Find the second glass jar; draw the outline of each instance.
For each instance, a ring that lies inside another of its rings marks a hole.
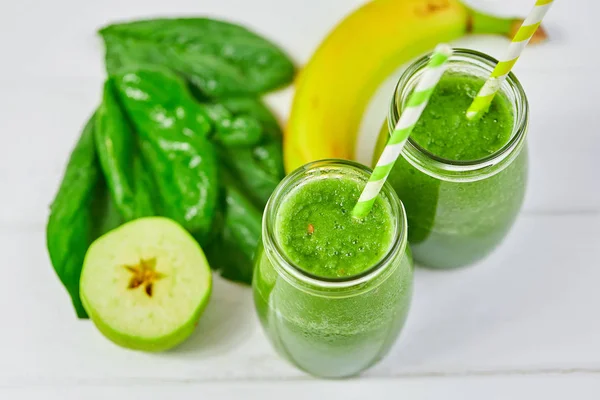
[[[423,148],[412,139],[407,142],[388,179],[405,206],[408,220],[409,240],[416,262],[427,267],[440,268],[454,268],[471,264],[485,257],[501,242],[512,226],[523,203],[527,178],[527,159],[526,138],[528,123],[528,102],[522,87],[514,75],[510,73],[500,89],[511,104],[514,118],[513,130],[509,141],[500,149],[486,158],[472,161],[453,161],[436,156]],[[393,97],[388,119],[382,128],[373,160],[377,159],[398,120],[408,96],[414,88],[429,58],[425,57],[417,61],[406,70],[400,79]],[[487,78],[498,61],[482,53],[463,49],[456,49],[448,64],[447,73],[458,73]]]

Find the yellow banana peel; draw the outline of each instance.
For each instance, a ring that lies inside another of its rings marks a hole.
[[[484,33],[511,36],[521,24],[521,19],[499,18],[474,11],[457,0],[376,0],[369,2],[346,17],[324,40],[297,78],[295,95],[289,120],[285,130],[284,143],[285,166],[287,173],[310,161],[327,158],[338,158],[349,159],[353,157],[357,131],[368,102],[380,84],[402,64],[432,49],[438,43],[451,41],[470,33]],[[532,42],[543,40],[546,34],[540,28]]]

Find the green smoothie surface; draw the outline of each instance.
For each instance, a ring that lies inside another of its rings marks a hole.
[[[367,217],[360,219],[352,218],[352,210],[364,186],[364,182],[354,178],[328,176],[323,178],[311,179],[292,190],[283,201],[277,214],[276,227],[277,240],[289,259],[302,269],[313,275],[326,278],[337,278],[354,276],[368,270],[384,257],[391,245],[394,234],[395,224],[392,219],[391,207],[380,195],[376,200],[372,210]]]
[[[484,82],[483,78],[454,72],[447,72],[443,76],[435,89],[429,102],[412,133],[411,138],[430,153],[442,158],[458,161],[478,160],[491,155],[503,147],[510,139],[513,128],[513,109],[506,95],[500,92],[495,96],[488,111],[479,119],[470,121],[466,117],[466,112]]]

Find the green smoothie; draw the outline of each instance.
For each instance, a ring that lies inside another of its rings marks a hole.
[[[425,266],[437,268],[452,268],[468,265],[485,257],[501,242],[513,224],[524,199],[527,174],[527,154],[525,142],[527,122],[527,101],[520,85],[512,75],[508,76],[507,85],[494,98],[490,108],[481,119],[471,121],[466,118],[466,111],[484,82],[482,77],[489,74],[488,70],[482,71],[482,65],[488,64],[490,71],[494,63],[486,56],[473,51],[457,50],[449,63],[449,69],[441,79],[411,136],[410,141],[395,164],[388,181],[394,188],[406,207],[409,230],[409,240],[416,262]],[[411,90],[410,79],[419,68],[419,61],[408,69],[400,80],[394,99],[390,121],[384,125],[375,155],[379,155],[389,135],[388,126],[395,124],[406,97]]]
[[[361,181],[350,179],[333,178],[312,180],[293,190],[281,206],[276,228],[280,243],[288,258],[306,272],[320,277],[331,278],[349,277],[363,272],[376,264],[388,252],[393,236],[394,226],[390,208],[381,197],[377,199],[371,212],[361,220],[352,217],[352,210],[364,185]]]
[[[316,376],[334,378],[354,375],[367,368],[384,356],[399,334],[408,312],[412,291],[412,258],[406,244],[405,216],[396,196],[387,186],[367,218],[357,220],[351,216],[351,212],[368,178],[367,172],[352,162],[319,162],[313,167],[295,173],[284,180],[269,202],[263,224],[263,240],[257,252],[253,284],[255,305],[262,324],[269,338],[279,353],[300,368]]]
[[[466,111],[484,83],[483,78],[457,73],[449,73],[444,75],[438,84],[427,106],[416,125],[411,136],[414,141],[431,153],[439,157],[455,161],[477,160],[492,155],[504,146],[510,139],[513,128],[513,120],[512,107],[505,95],[501,93],[495,96],[489,109],[481,118],[472,121],[466,118]]]

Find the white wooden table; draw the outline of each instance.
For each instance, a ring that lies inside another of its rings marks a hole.
[[[212,299],[195,335],[175,351],[157,355],[122,350],[104,339],[89,321],[76,320],[66,292],[52,270],[45,248],[45,227],[48,205],[55,192],[70,151],[87,116],[99,102],[103,77],[102,50],[94,30],[109,21],[138,17],[170,15],[211,15],[245,23],[283,45],[299,63],[305,62],[326,32],[362,0],[134,0],[36,0],[5,0],[0,3],[0,295],[0,399],[95,399],[224,398],[260,399],[309,396],[358,398],[531,399],[599,399],[600,393],[600,123],[598,50],[600,4],[595,0],[558,0],[545,22],[552,40],[542,46],[529,48],[515,69],[531,101],[530,153],[530,182],[525,207],[513,231],[496,253],[475,267],[451,272],[417,271],[414,302],[404,334],[385,360],[359,378],[348,381],[319,381],[299,372],[276,355],[263,335],[254,313],[249,289],[217,279]],[[394,76],[382,87],[365,117],[363,132],[375,132],[386,111]],[[533,0],[471,0],[478,7],[504,14],[526,14]],[[470,38],[458,43],[500,55],[507,41],[495,38]],[[270,96],[269,102],[284,121],[289,111],[292,90]],[[368,135],[364,135],[359,157],[370,153]]]

